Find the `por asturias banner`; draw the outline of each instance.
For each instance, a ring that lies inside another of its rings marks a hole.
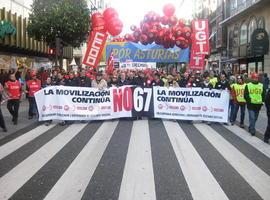
[[[123,62],[161,62],[165,63],[180,62],[189,62],[189,48],[183,49],[178,48],[180,47],[169,48],[171,49],[166,49],[162,46],[154,43],[153,44],[143,45],[138,43],[128,42],[108,42],[106,45],[106,58],[108,59],[110,55],[110,52],[113,51],[114,60],[116,61]]]
[[[98,66],[99,63],[101,58],[103,49],[105,45],[108,34],[96,31],[93,31],[90,37],[89,36],[88,44],[86,52],[84,56],[83,63],[84,64],[91,67],[95,67]]]
[[[195,70],[204,70],[205,63],[204,65],[205,54],[206,55],[208,55],[210,50],[209,47],[209,37],[208,20],[193,20],[192,23],[192,28],[193,32],[192,43],[190,59],[189,68]]]
[[[62,120],[102,120],[125,117],[143,117],[172,119],[189,120],[199,120],[221,122],[227,122],[228,118],[229,95],[229,91],[212,90],[196,88],[173,88],[161,87],[145,88],[129,86],[115,87],[104,90],[100,90],[93,88],[59,86],[52,86],[39,91],[35,94],[39,115],[39,121],[55,119]]]

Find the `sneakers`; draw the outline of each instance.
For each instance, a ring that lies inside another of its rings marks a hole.
[[[51,124],[49,122],[45,122],[45,126],[49,126]]]
[[[64,122],[63,120],[60,124],[61,126],[65,126],[66,124],[65,120]]]
[[[253,136],[255,136],[256,131],[249,130],[249,133]]]
[[[3,132],[7,132],[7,129],[5,128],[2,129]]]
[[[241,129],[242,128],[245,128],[244,124],[240,124]]]
[[[31,119],[33,119],[33,116],[28,116],[29,121]]]

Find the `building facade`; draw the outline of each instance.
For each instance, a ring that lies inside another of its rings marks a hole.
[[[228,71],[235,73],[247,73],[249,74],[253,72],[264,73],[270,73],[269,39],[270,27],[270,0],[197,0],[197,5],[195,16],[197,18],[205,18],[209,19],[210,40],[211,48],[211,53],[208,59],[208,67],[211,69],[216,69]]]
[[[50,67],[52,64],[51,60],[53,60],[54,56],[47,43],[43,41],[39,41],[32,38],[28,36],[27,32],[28,16],[31,11],[30,6],[33,0],[6,0],[0,2],[0,69],[8,70],[12,68],[24,67],[31,68]],[[69,60],[72,59],[73,53],[73,49],[69,47],[64,49],[63,57]]]
[[[253,72],[264,73],[270,73],[269,39],[270,27],[270,0],[226,0],[226,8],[225,19],[221,23],[223,27],[227,27],[227,59],[223,61],[226,67],[230,69],[235,73],[247,73],[249,74]],[[254,51],[254,45],[256,45],[262,50],[258,52]],[[261,45],[259,40],[255,39],[262,34],[265,35],[261,39]]]
[[[225,27],[220,24],[225,18],[225,2],[222,0],[195,0],[195,9],[194,18],[199,19],[208,19],[209,21],[209,31],[210,54],[207,58],[207,64],[206,69],[211,70],[220,71],[222,65],[224,65],[222,61],[226,55],[226,27]]]

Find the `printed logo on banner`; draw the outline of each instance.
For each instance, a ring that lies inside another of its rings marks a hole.
[[[86,52],[84,56],[83,63],[84,64],[91,67],[95,67],[99,64],[102,54],[103,49],[105,45],[108,34],[100,32],[94,31],[93,31],[91,35],[91,37],[89,37],[88,44]]]

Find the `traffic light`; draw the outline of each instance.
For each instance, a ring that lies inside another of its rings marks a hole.
[[[56,53],[59,57],[60,56],[63,54],[63,46],[64,48],[63,44],[63,40],[62,39],[57,37],[56,40]]]
[[[53,48],[49,48],[49,55],[54,55],[55,53],[55,49]]]

